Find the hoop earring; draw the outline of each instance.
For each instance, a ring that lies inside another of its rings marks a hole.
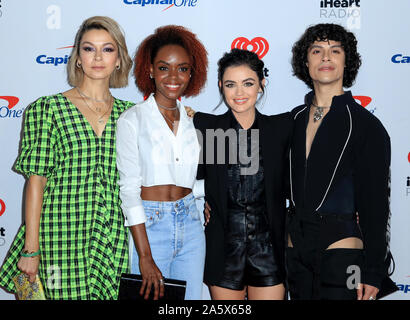
[[[81,62],[80,64],[77,60],[76,65],[76,67],[79,68],[81,68]]]
[[[116,68],[116,70],[120,70],[120,65],[117,65]]]

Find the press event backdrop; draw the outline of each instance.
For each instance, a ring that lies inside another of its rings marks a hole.
[[[233,46],[256,51],[265,63],[268,82],[265,101],[259,110],[267,114],[275,114],[287,111],[302,103],[307,87],[292,75],[290,63],[292,45],[309,25],[320,23],[339,23],[353,31],[358,39],[358,48],[363,60],[356,83],[351,90],[361,104],[380,119],[390,134],[392,144],[391,221],[391,247],[396,263],[396,269],[392,277],[401,290],[387,298],[392,299],[408,299],[410,295],[410,233],[410,144],[409,139],[410,107],[410,43],[408,39],[410,28],[410,0],[288,0],[69,0],[0,0],[0,67],[0,263],[4,258],[22,220],[22,206],[24,178],[11,169],[18,154],[23,113],[27,105],[39,97],[69,90],[66,80],[66,65],[76,31],[84,19],[96,15],[107,15],[119,22],[124,30],[129,51],[133,55],[138,44],[157,27],[169,24],[183,25],[197,34],[209,51],[209,70],[207,86],[200,96],[183,101],[198,111],[212,112],[219,100],[217,84],[217,60]],[[112,90],[116,97],[136,102],[142,100],[131,77],[128,88]],[[0,289],[0,299],[14,299],[14,296]],[[223,113],[226,107],[222,105],[215,113]],[[209,299],[209,295],[204,285],[204,299]]]

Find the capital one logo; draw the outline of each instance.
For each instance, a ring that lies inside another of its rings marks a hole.
[[[360,101],[360,103],[363,107],[367,107],[370,103],[372,100],[372,98],[367,96],[353,96],[353,98],[359,101]]]
[[[6,209],[6,207],[5,203],[1,198],[0,200],[0,215],[1,217],[4,213]]]
[[[7,101],[7,105],[4,105],[3,101],[0,101],[0,119],[7,118],[19,118],[21,117],[23,113],[23,109],[18,109],[20,110],[13,109],[17,104],[19,102],[19,98],[14,96],[0,96],[0,100],[4,100]]]
[[[59,66],[63,64],[67,64],[71,56],[67,54],[64,55],[64,57],[60,55],[61,56],[49,56],[46,54],[42,54],[36,57],[36,61],[38,64],[45,65],[50,65]],[[66,47],[57,48],[57,50],[74,48],[72,47],[74,46],[64,46]]]
[[[408,56],[401,54],[396,54],[392,56],[391,61],[396,64],[403,63],[405,63],[410,64],[410,56]]]
[[[408,284],[397,284],[397,286],[399,289],[401,291],[406,294],[409,293],[410,293],[410,285]]]
[[[152,5],[150,6],[157,5],[168,5],[165,9],[161,10],[164,11],[172,7],[196,7],[197,5],[198,0],[123,0],[123,3],[129,5],[139,5],[142,7]]]
[[[236,48],[239,49],[251,51],[257,54],[259,58],[260,59],[261,59],[268,53],[269,49],[269,44],[267,40],[265,38],[261,37],[256,37],[251,40],[248,39],[244,37],[239,37],[232,41],[231,48],[232,49]]]
[[[353,96],[353,98],[357,100],[360,104],[362,106],[366,108],[367,107],[368,107],[372,100],[372,98],[367,96]],[[373,108],[367,108],[368,110],[369,111],[374,114],[377,108],[375,107]]]

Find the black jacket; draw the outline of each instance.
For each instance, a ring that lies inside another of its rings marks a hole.
[[[231,112],[229,109],[224,115],[215,115],[197,112],[194,117],[194,126],[201,131],[203,139],[202,148],[204,163],[199,165],[197,179],[205,179],[205,199],[211,207],[211,219],[205,229],[206,239],[206,254],[204,278],[204,282],[211,285],[216,283],[223,276],[224,264],[224,230],[227,222],[228,180],[227,176],[228,152],[228,143],[223,149],[226,155],[224,164],[217,164],[217,142],[214,143],[214,164],[207,164],[205,160],[210,151],[207,147],[206,140],[206,129],[221,129],[225,131],[231,128]],[[259,129],[259,143],[261,143],[261,150],[264,161],[266,205],[274,250],[280,272],[284,275],[285,222],[286,190],[285,180],[288,172],[288,154],[292,124],[290,113],[286,113],[273,116],[266,116],[256,111]]]
[[[297,214],[308,216],[319,212],[328,213],[350,213],[358,212],[360,225],[363,235],[365,259],[365,266],[361,273],[363,283],[379,287],[382,279],[387,275],[385,260],[387,249],[387,226],[390,213],[389,207],[390,151],[390,139],[384,127],[378,119],[354,100],[349,90],[344,94],[333,98],[330,110],[322,121],[313,140],[308,158],[305,157],[306,145],[306,129],[308,121],[309,109],[314,95],[311,91],[305,98],[305,104],[295,108],[292,112],[294,123],[294,129],[290,152],[291,164],[291,186],[292,202],[295,206]]]

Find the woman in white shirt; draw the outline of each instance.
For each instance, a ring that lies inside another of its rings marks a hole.
[[[121,206],[126,219],[125,225],[129,227],[134,241],[131,264],[131,273],[141,273],[143,280],[140,293],[147,299],[153,285],[155,299],[164,295],[163,277],[183,280],[187,281],[185,299],[201,299],[205,251],[205,239],[199,212],[195,203],[195,194],[203,193],[203,186],[196,179],[196,175],[200,149],[195,129],[182,104],[178,99],[182,96],[193,96],[198,94],[206,82],[208,60],[206,50],[194,34],[180,26],[165,26],[158,29],[141,43],[136,53],[134,72],[137,87],[147,99],[124,112],[118,120],[117,129],[117,165],[120,176],[120,195],[122,202]]]

